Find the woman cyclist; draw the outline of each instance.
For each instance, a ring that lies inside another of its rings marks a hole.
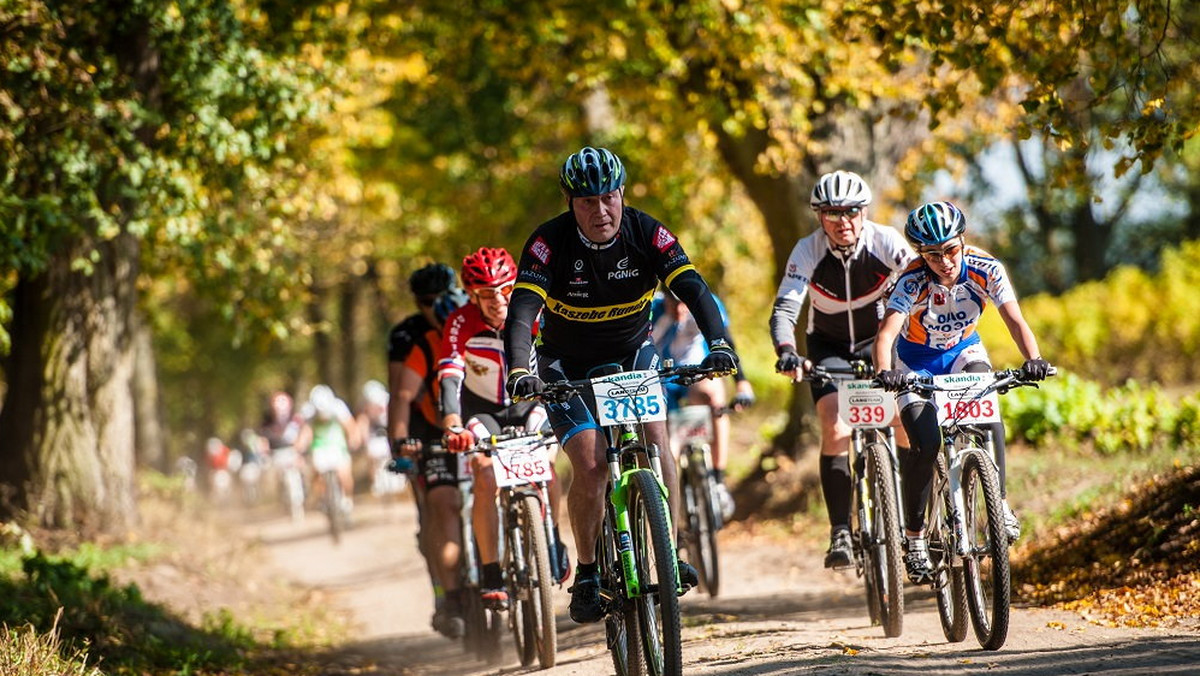
[[[880,383],[888,390],[901,390],[906,372],[928,375],[991,371],[990,359],[975,328],[989,299],[993,302],[1024,359],[1023,378],[1042,381],[1048,374],[1051,365],[1040,356],[1037,342],[1023,315],[1003,264],[983,250],[965,244],[966,217],[955,205],[944,201],[925,204],[909,213],[904,234],[920,255],[899,278],[888,302],[873,351]],[[920,394],[906,393],[898,397],[901,419],[913,445],[901,462],[907,542],[906,566],[910,580],[918,584],[932,581],[932,568],[924,535],[924,509],[931,491],[933,468],[942,440],[934,405]],[[991,424],[1004,508],[1004,523],[1011,542],[1019,537],[1021,527],[1006,500],[1004,427],[1000,422]],[[893,345],[897,359],[893,365]]]

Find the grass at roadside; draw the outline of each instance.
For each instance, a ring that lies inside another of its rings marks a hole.
[[[207,515],[198,501],[161,477],[147,476],[142,484],[142,526],[116,540],[97,542],[63,542],[60,534],[48,534],[11,538],[0,559],[0,673],[27,676],[125,674],[167,675],[294,674],[300,676],[316,673],[316,668],[293,656],[334,643],[345,629],[343,621],[300,589],[263,584],[264,575],[251,573],[262,563],[253,547],[227,537]]]

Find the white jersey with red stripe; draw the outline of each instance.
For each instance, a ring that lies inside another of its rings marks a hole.
[[[901,274],[887,303],[887,309],[897,311],[907,316],[901,339],[935,350],[949,350],[975,334],[978,322],[989,300],[999,306],[1016,299],[1005,268],[1001,262],[988,253],[975,247],[967,246],[963,252],[963,266],[958,280],[951,286],[942,286],[922,259],[918,258]]]

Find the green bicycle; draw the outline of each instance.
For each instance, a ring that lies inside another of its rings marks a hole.
[[[661,383],[672,379],[685,386],[700,379],[728,375],[695,366],[624,372],[614,364],[611,370],[585,380],[549,382],[537,398],[549,404],[564,402],[576,394],[594,393],[594,414],[608,440],[606,456],[609,472],[604,522],[596,548],[601,587],[600,595],[605,605],[606,642],[618,676],[676,676],[682,674],[681,618],[678,598],[685,590],[680,583],[674,533],[658,447],[642,442],[644,423],[666,419],[667,407]]]

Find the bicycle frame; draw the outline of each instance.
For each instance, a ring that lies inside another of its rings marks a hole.
[[[631,475],[648,470],[638,465],[637,452],[645,452],[649,464],[649,471],[653,471],[664,505],[668,499],[668,490],[662,478],[661,459],[656,445],[641,445],[636,423],[625,423],[618,426],[603,427],[608,442],[606,456],[609,472],[609,500],[612,510],[611,515],[627,598],[638,598],[644,593],[638,573],[632,543],[628,498]],[[681,591],[677,572],[675,581],[676,591]],[[677,554],[672,542],[672,556]]]
[[[946,462],[946,489],[949,493],[954,507],[951,517],[954,540],[954,549],[951,553],[952,565],[961,565],[961,560],[969,555],[968,548],[967,528],[965,519],[966,509],[962,478],[965,460],[968,454],[975,454],[986,458],[989,464],[998,471],[997,465],[995,461],[991,430],[982,429],[953,423],[942,427],[943,433],[942,455]],[[982,443],[973,443],[969,437],[976,437],[982,439]]]

